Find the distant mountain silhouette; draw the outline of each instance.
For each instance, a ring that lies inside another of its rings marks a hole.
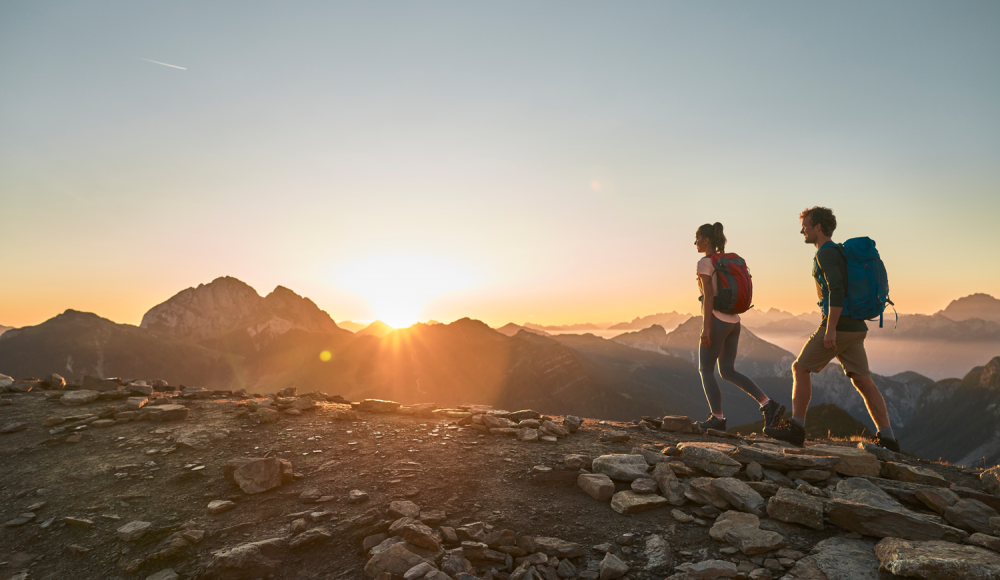
[[[566,325],[550,325],[552,326],[540,325],[526,322],[521,326],[526,329],[530,329],[555,332],[560,331],[602,330],[604,329],[602,326],[591,323],[581,323]]]
[[[976,293],[953,301],[943,310],[939,313],[953,320],[959,321],[975,318],[1000,323],[1000,301],[989,294],[981,293]]]
[[[376,320],[364,328],[356,332],[357,336],[375,336],[380,338],[385,336],[394,331],[394,328],[379,320]]]
[[[0,335],[1,335],[7,331],[15,327],[11,327],[0,325]]]
[[[819,323],[797,317],[792,317],[764,323],[760,325],[753,325],[748,323],[746,326],[763,335],[784,334],[799,337],[804,337],[809,336],[818,328]]]
[[[338,327],[351,332],[357,332],[357,331],[365,328],[369,324],[366,324],[348,320],[342,320],[336,323]]]
[[[511,337],[523,330],[530,333],[538,334],[544,336],[551,336],[551,334],[540,329],[521,326],[514,323],[509,323],[496,329],[500,333]]]
[[[689,314],[683,314],[676,312],[671,312],[667,313],[659,313],[651,315],[634,318],[631,322],[623,322],[610,326],[607,330],[620,330],[624,331],[645,329],[653,325],[659,325],[665,329],[669,328],[671,330],[692,316]]]

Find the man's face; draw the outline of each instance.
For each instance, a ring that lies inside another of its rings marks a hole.
[[[804,242],[807,244],[815,244],[818,239],[818,234],[820,230],[820,226],[813,226],[809,217],[807,216],[801,219],[801,228],[800,232],[804,237]]]

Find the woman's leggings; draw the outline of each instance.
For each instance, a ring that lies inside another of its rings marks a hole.
[[[722,378],[734,384],[759,402],[766,396],[752,379],[736,371],[734,365],[736,359],[741,328],[741,323],[727,323],[712,315],[710,326],[710,336],[711,346],[707,347],[699,343],[699,368],[706,397],[713,413],[722,413],[722,394],[714,373],[717,364]]]

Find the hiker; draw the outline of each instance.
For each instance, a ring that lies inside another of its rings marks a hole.
[[[734,365],[736,359],[741,327],[739,312],[749,308],[749,296],[742,297],[742,302],[735,296],[736,288],[732,282],[720,285],[717,263],[722,259],[721,266],[726,267],[730,260],[739,264],[745,276],[746,285],[749,286],[749,275],[742,259],[734,254],[725,254],[726,237],[720,222],[700,226],[696,233],[695,245],[698,251],[705,255],[697,262],[697,276],[702,296],[703,327],[699,348],[699,368],[705,393],[711,412],[708,419],[697,424],[703,433],[708,428],[726,431],[726,421],[722,408],[722,394],[715,376],[716,364],[722,378],[734,384],[756,400],[765,419],[765,426],[777,424],[786,408],[772,400],[748,377],[736,371]],[[726,304],[719,298],[724,291],[728,291]]]
[[[806,414],[811,397],[811,374],[820,372],[834,357],[838,358],[844,371],[863,398],[871,417],[877,428],[876,444],[895,452],[901,451],[893,433],[884,399],[872,379],[864,344],[867,332],[865,320],[842,316],[848,281],[848,262],[840,245],[833,243],[831,237],[838,224],[831,209],[819,206],[804,210],[800,215],[801,230],[805,243],[814,245],[817,249],[813,262],[813,270],[822,316],[822,323],[805,344],[793,365],[793,417],[779,425],[765,428],[764,433],[768,436],[800,446],[804,446]]]

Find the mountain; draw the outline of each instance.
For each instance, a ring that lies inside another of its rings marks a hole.
[[[984,293],[976,293],[953,301],[943,310],[938,313],[956,321],[965,320],[975,318],[1000,323],[1000,301],[992,296]]]
[[[845,438],[856,436],[872,438],[872,434],[864,424],[855,419],[847,412],[832,403],[826,403],[809,407],[807,412],[806,433],[810,439]],[[765,422],[761,420],[756,422],[728,429],[729,432],[744,435],[749,435],[753,433],[761,433]],[[785,413],[783,419],[790,419],[792,415],[790,411]]]
[[[15,327],[9,327],[1,325],[0,326],[0,335],[1,335],[7,331],[12,329]]]
[[[808,337],[818,328],[818,322],[814,322],[797,317],[791,317],[764,323],[758,326],[747,322],[747,327],[751,327],[756,332],[762,335],[772,335],[777,334],[788,335],[792,335],[796,337]]]
[[[661,313],[635,318],[630,322],[623,322],[610,326],[607,330],[641,330],[655,324],[665,328],[673,329],[692,316],[689,314],[683,314],[676,312],[670,312],[668,313]]]
[[[385,336],[394,331],[394,328],[379,320],[376,320],[363,329],[356,332],[355,334],[362,336],[375,336],[380,338]]]
[[[606,328],[605,326],[592,323],[582,323],[567,325],[555,325],[551,326],[539,325],[531,323],[524,323],[522,326],[527,329],[530,329],[546,331],[575,331],[598,330],[602,330]]]
[[[912,385],[924,388],[935,383],[933,379],[912,371],[904,371],[904,372],[893,375],[889,378],[899,383],[907,385]]]
[[[348,320],[342,320],[336,323],[341,329],[347,330],[351,332],[356,332],[366,327],[368,325],[366,324]]]
[[[522,330],[543,336],[551,336],[551,334],[542,330],[535,328],[521,326],[514,323],[509,323],[496,329],[499,332],[507,336],[513,336]]]
[[[69,310],[39,325],[13,329],[0,336],[0,372],[16,377],[43,376],[55,372],[69,379],[79,379],[85,376],[162,379],[170,383],[225,388],[236,380],[234,369],[241,365],[242,360],[204,347],[154,335],[145,329],[125,324],[118,324],[92,313]]]
[[[911,421],[898,434],[901,444],[906,450],[925,457],[940,458],[961,465],[980,465],[984,461],[991,465],[1000,462],[1000,356],[993,358],[984,366],[974,368],[961,379],[947,379],[939,381],[926,388],[919,400]]]

